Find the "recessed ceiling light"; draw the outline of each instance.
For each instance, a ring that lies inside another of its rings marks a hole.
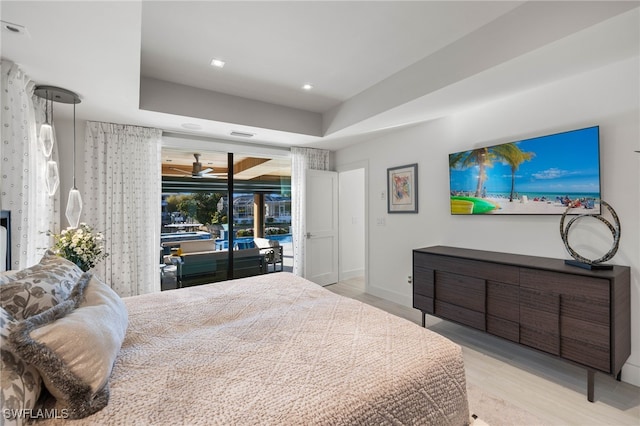
[[[310,90],[314,87],[311,84],[307,83],[302,86],[302,89],[306,90]]]
[[[211,65],[215,67],[222,68],[224,67],[225,63],[225,62],[219,59],[214,58],[211,62]]]

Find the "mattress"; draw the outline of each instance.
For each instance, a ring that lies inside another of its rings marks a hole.
[[[444,337],[403,319],[355,300],[340,296],[293,274],[282,272],[123,299],[129,312],[129,327],[110,379],[110,400],[106,408],[84,419],[73,421],[73,425],[119,424],[126,425],[342,425],[365,424],[388,425],[460,425],[469,423],[464,365],[460,347]],[[38,424],[65,424],[63,419],[51,419]]]

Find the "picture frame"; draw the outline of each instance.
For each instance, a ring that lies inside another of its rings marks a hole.
[[[418,163],[406,165],[387,169],[387,197],[388,213],[418,213]]]

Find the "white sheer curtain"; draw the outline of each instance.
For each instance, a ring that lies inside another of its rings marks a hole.
[[[329,170],[329,151],[317,149],[309,148],[292,147],[291,151],[292,155],[292,175],[291,179],[292,191],[292,208],[293,246],[294,256],[293,273],[299,276],[304,276],[305,255],[306,247],[306,228],[305,224],[306,212],[306,196],[305,191],[306,179],[305,171],[309,169],[318,170]]]
[[[44,114],[41,101],[38,97],[35,103],[33,93],[35,85],[19,66],[9,61],[3,60],[0,65],[1,74],[2,106],[2,142],[0,146],[0,209],[11,211],[12,265],[7,265],[7,269],[22,269],[38,262],[47,248],[51,245],[51,238],[47,235],[47,231],[57,232],[59,228],[59,191],[53,196],[49,196],[46,190],[45,177],[47,161],[38,142],[37,130]],[[57,161],[57,143],[52,154],[52,159]]]
[[[84,204],[81,220],[104,234],[106,250],[110,255],[93,269],[100,276],[122,297],[160,291],[159,269],[161,218],[161,130],[106,123],[88,122],[86,127],[84,184],[81,190]]]

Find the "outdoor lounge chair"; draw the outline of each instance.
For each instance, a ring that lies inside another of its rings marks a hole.
[[[276,266],[279,262],[280,266],[279,272],[280,271],[283,271],[283,246],[281,246],[277,240],[272,240],[265,238],[254,238],[254,242],[255,246],[259,249],[261,254],[265,256],[265,260],[267,264],[267,273],[269,269],[268,266],[269,264],[273,265],[273,272],[279,271]]]

